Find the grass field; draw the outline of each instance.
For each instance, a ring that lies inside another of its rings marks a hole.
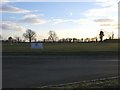
[[[16,44],[11,45],[8,43],[3,43],[2,46],[2,52],[5,53],[17,53],[21,54],[19,53],[24,54],[22,53],[31,54],[77,54],[92,53],[99,53],[97,52],[101,53],[100,52],[104,53],[108,52],[106,53],[116,53],[118,50],[118,43],[44,43],[43,46],[45,48],[41,49],[34,49],[30,48],[30,43],[18,43],[20,44],[14,43]]]

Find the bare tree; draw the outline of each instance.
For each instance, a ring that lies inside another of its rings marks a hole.
[[[100,37],[100,41],[103,41],[104,32],[102,31],[101,30],[99,35]]]
[[[85,38],[84,40],[85,42],[89,42],[90,40],[90,38]]]
[[[64,38],[62,38],[62,42],[66,42],[66,39]]]
[[[77,38],[73,38],[73,43],[77,41]]]
[[[57,34],[53,31],[49,31],[49,35],[48,40],[51,40],[56,41],[58,39]]]
[[[19,43],[20,41],[20,37],[19,36],[15,36],[16,41]]]
[[[64,41],[71,43],[72,42],[72,38],[66,38],[66,40]]]
[[[85,41],[83,40],[85,39],[81,38],[81,42]]]
[[[69,43],[73,42],[72,41],[72,38],[69,38]]]
[[[12,37],[8,37],[8,41],[10,44],[11,46],[13,42],[13,38]]]
[[[35,41],[33,42],[37,42],[37,39],[36,38],[32,39]]]
[[[23,34],[24,37],[29,40],[30,44],[31,42],[31,41],[35,39],[36,35],[36,33],[30,29],[26,30],[26,33]]]
[[[112,33],[112,39],[114,39],[114,33]]]

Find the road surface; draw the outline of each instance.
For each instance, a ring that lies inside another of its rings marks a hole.
[[[2,84],[3,88],[34,88],[42,86],[50,85],[54,85],[66,83],[79,82],[79,81],[95,79],[107,77],[116,76],[118,72],[118,63],[117,56],[111,57],[113,56],[4,56],[2,57],[3,73]]]

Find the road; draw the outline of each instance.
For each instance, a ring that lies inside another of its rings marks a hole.
[[[3,56],[2,59],[3,72],[2,73],[3,77],[2,80],[2,84],[3,88],[34,88],[42,86],[50,85],[54,85],[66,83],[79,82],[79,81],[96,79],[106,77],[116,76],[118,71],[118,64],[117,57],[107,56],[102,55],[104,56]]]

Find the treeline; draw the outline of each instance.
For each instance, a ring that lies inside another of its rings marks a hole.
[[[41,40],[36,41],[38,40],[32,40],[31,42],[36,42],[49,43],[73,43],[86,42],[98,42],[96,38],[87,38],[83,39],[82,37],[82,39],[72,38],[61,38],[63,39],[54,40],[44,39],[40,41]],[[2,40],[2,42],[10,42],[10,41],[14,43],[19,43],[24,42],[22,43],[26,42],[30,42],[29,41],[19,39],[15,39],[11,37],[10,36],[8,40]],[[10,38],[11,38],[11,39],[10,40]]]
[[[40,41],[41,40],[37,40],[36,36],[37,36],[35,32],[33,30],[29,29],[28,30],[27,29],[25,33],[23,33],[24,40],[23,41],[20,37],[16,36],[14,38],[11,36],[7,38],[9,39],[5,40],[2,40],[2,42],[8,42],[12,44],[13,43],[19,43],[23,42],[23,43],[27,42],[27,41],[31,43],[31,42],[35,42],[50,43],[77,43],[82,42],[80,43],[84,42],[102,42],[103,40],[104,34],[105,33],[101,30],[99,34],[99,38],[98,37],[90,38],[80,38],[82,39],[74,38],[65,38],[59,39],[56,33],[54,32],[56,31],[49,31],[48,35],[49,33],[49,35],[47,39],[44,39]],[[112,36],[111,35],[109,39],[114,39],[114,35],[113,33]],[[99,39],[99,41],[97,40]]]

